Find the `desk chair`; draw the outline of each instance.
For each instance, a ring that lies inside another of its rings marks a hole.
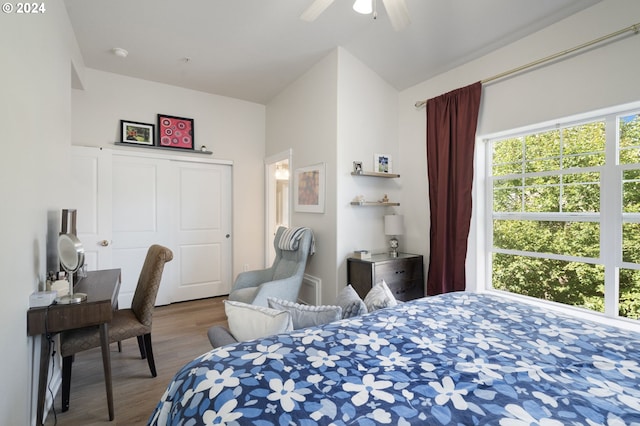
[[[108,327],[110,343],[122,341],[136,336],[142,359],[146,358],[152,377],[157,376],[153,355],[151,339],[152,317],[155,302],[165,263],[172,260],[173,254],[168,248],[158,245],[152,245],[148,250],[138,281],[130,309],[116,310]],[[100,332],[95,326],[67,331],[61,334],[61,355],[63,359],[62,374],[62,412],[67,411],[69,407],[71,369],[74,355],[79,352],[100,346]]]

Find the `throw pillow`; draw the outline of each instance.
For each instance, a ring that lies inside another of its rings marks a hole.
[[[293,329],[298,329],[315,326],[331,322],[336,321],[342,318],[342,308],[339,306],[332,306],[328,305],[316,306],[307,305],[296,303],[275,298],[268,298],[269,307],[275,309],[289,312],[291,314]]]
[[[342,307],[342,318],[349,318],[359,316],[367,313],[368,310],[366,305],[350,284],[339,292],[336,304]]]
[[[225,300],[225,312],[228,319],[229,329],[235,338],[239,341],[245,341],[281,333],[292,331],[291,314],[287,311],[276,310],[267,307],[252,305],[240,302]]]
[[[397,305],[397,302],[393,294],[384,280],[383,280],[376,284],[375,284],[366,296],[364,302],[369,312],[388,307],[392,307]]]

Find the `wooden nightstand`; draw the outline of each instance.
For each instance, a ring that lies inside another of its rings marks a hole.
[[[387,283],[397,300],[406,301],[419,298],[424,296],[424,286],[423,255],[400,253],[394,258],[385,253],[372,255],[370,259],[347,258],[347,266],[348,282],[363,299],[374,284],[382,280]]]

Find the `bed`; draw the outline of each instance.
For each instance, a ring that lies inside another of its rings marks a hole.
[[[507,425],[640,425],[640,334],[578,319],[496,295],[460,292],[415,300],[354,318],[215,349],[186,364],[174,377],[149,420],[150,425],[250,424],[255,425],[472,425],[476,424]]]

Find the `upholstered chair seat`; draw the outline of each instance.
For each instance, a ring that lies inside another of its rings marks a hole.
[[[147,326],[138,321],[133,311],[128,309],[120,310],[114,314],[112,321],[109,324],[109,337],[110,343],[120,342],[131,337],[142,336],[151,332],[151,325]],[[100,336],[98,326],[72,330],[63,333],[65,334],[61,344],[61,354],[63,357],[100,346]]]
[[[122,309],[114,312],[113,318],[108,327],[110,343],[119,342],[136,336],[142,360],[146,358],[152,377],[157,376],[151,341],[152,316],[158,289],[160,284],[165,263],[172,260],[173,254],[170,249],[159,245],[152,245],[148,250],[138,281],[130,309]],[[62,333],[60,351],[63,359],[62,380],[62,411],[67,411],[69,407],[71,368],[74,354],[100,346],[100,335],[98,327],[87,327],[68,331]]]

